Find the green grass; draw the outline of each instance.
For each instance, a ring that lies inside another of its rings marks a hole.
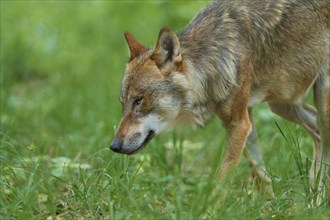
[[[206,1],[146,1],[140,2],[126,1],[1,1],[1,146],[0,151],[1,172],[0,219],[45,219],[50,216],[62,219],[134,219],[138,218],[153,219],[249,218],[254,219],[326,219],[330,216],[328,204],[324,204],[319,207],[309,208],[311,199],[306,191],[308,171],[312,155],[312,142],[304,130],[273,115],[263,104],[255,110],[255,117],[267,169],[274,179],[272,186],[276,195],[271,199],[264,190],[257,192],[255,183],[249,179],[250,168],[246,159],[242,157],[241,163],[230,178],[220,184],[215,178],[225,141],[225,132],[218,119],[212,120],[204,129],[194,130],[187,128],[167,133],[156,138],[140,153],[130,157],[113,153],[108,149],[121,116],[121,109],[118,96],[121,81],[129,54],[123,35],[124,30],[130,31],[145,44],[151,47],[155,43],[160,27],[167,26],[179,32],[204,5]]]

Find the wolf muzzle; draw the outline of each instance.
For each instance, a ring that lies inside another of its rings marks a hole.
[[[110,146],[110,150],[111,150],[115,152],[120,153],[122,149],[123,142],[116,138],[115,138]]]
[[[140,138],[141,138],[141,133],[137,133],[131,138],[125,141],[120,138],[116,137],[115,138],[110,146],[110,150],[111,150],[117,153],[125,154],[130,155],[136,153],[144,148],[146,145],[156,134],[154,130],[149,130],[146,136],[142,142],[138,144],[137,140]]]

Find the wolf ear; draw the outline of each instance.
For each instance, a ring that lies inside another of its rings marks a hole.
[[[169,63],[173,64],[177,66],[177,65],[181,64],[182,59],[181,54],[180,44],[178,38],[174,32],[168,28],[164,26],[159,32],[157,44],[151,58],[155,61],[158,67],[161,67]]]
[[[134,37],[131,33],[127,32],[124,33],[127,44],[130,50],[130,59],[129,61],[133,60],[134,58],[147,51],[148,49],[143,45],[136,39]]]

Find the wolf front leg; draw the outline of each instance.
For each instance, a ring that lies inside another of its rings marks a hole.
[[[246,146],[244,149],[244,154],[247,158],[249,160],[249,164],[253,167],[253,172],[252,174],[253,178],[257,178],[258,182],[262,181],[267,184],[271,184],[271,180],[267,174],[266,168],[265,168],[259,142],[258,139],[256,127],[254,123],[253,117],[252,110],[253,109],[249,108],[249,115],[250,121],[252,125],[252,130],[247,140]]]
[[[248,111],[248,107],[244,108],[236,108],[231,111],[231,114],[227,115],[221,112],[217,115],[222,119],[224,125],[227,130],[228,135],[227,140],[227,145],[226,152],[221,165],[220,176],[221,180],[228,172],[232,168],[236,166],[239,161],[240,157],[242,153],[248,137],[252,129],[252,125],[250,121]]]

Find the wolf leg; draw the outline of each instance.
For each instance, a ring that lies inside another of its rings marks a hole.
[[[317,124],[317,111],[312,107],[306,104],[307,103],[296,105],[277,105],[269,103],[269,105],[272,111],[285,119],[296,123],[304,127],[313,139],[314,143],[314,157],[310,171],[310,185],[311,189],[315,189],[315,183],[317,175],[320,169],[321,155],[321,141],[319,128]]]
[[[252,130],[249,136],[248,137],[246,146],[244,149],[244,155],[248,158],[250,165],[254,168],[253,175],[259,178],[264,182],[268,184],[272,183],[271,182],[271,180],[267,175],[266,169],[264,166],[262,154],[261,152],[256,129],[254,122],[251,108],[248,109],[249,114],[249,118],[252,125]]]
[[[321,143],[319,153],[314,157],[321,160],[316,160],[312,167],[311,173],[313,173],[313,179],[310,180],[315,184],[310,186],[315,188],[318,196],[316,201],[318,205],[322,202],[322,198],[327,199],[330,204],[330,201],[330,163],[330,64],[328,63],[326,67],[322,70],[317,79],[314,86],[314,100],[316,107],[318,111],[317,122],[319,126],[320,131]],[[320,176],[319,181],[315,181],[318,174]],[[326,185],[328,188],[328,194],[326,197]],[[317,186],[314,185],[317,184]]]
[[[227,147],[225,155],[221,165],[220,178],[223,178],[231,168],[235,167],[239,161],[241,155],[245,145],[247,139],[251,131],[251,125],[248,113],[248,108],[244,109],[241,109],[242,112],[231,115],[234,118],[229,121],[223,120],[225,126],[227,130],[228,135],[227,142]],[[219,116],[222,120],[223,118],[220,113]]]

